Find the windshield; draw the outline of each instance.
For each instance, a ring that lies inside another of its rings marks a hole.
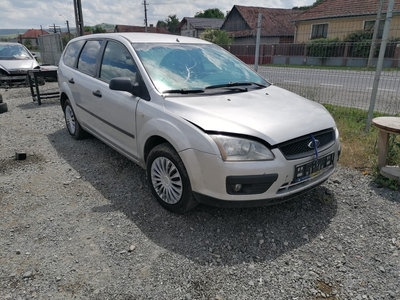
[[[138,43],[133,45],[138,55],[157,89],[161,92],[177,90],[186,90],[201,91],[211,86],[232,84],[237,83],[252,83],[262,86],[267,86],[268,84],[264,79],[254,72],[238,59],[218,46],[211,44],[150,44]]]
[[[22,45],[14,44],[0,44],[0,60],[21,60],[32,59],[31,55],[29,53]]]

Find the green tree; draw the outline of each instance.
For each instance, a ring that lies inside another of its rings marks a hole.
[[[231,39],[226,31],[218,29],[213,29],[207,28],[200,36],[200,38],[216,44],[219,45],[229,45],[232,43],[232,39]]]
[[[179,32],[179,26],[180,22],[176,15],[169,15],[167,19],[158,21],[156,26],[159,27],[163,27],[167,29],[170,32],[174,34],[180,33]]]
[[[32,50],[33,46],[32,48],[32,43],[30,39],[26,39],[24,42],[24,46],[30,50]]]
[[[307,6],[293,7],[292,9],[306,10],[315,6],[324,1],[326,0],[317,0],[311,5]]]
[[[91,26],[84,26],[84,32],[88,32],[92,33],[93,29]]]
[[[195,14],[195,18],[213,18],[224,19],[224,17],[225,17],[223,12],[217,8],[213,8],[211,9],[207,9],[202,12],[198,12]]]
[[[105,29],[98,25],[97,25],[93,28],[92,26],[92,32],[95,33],[105,33],[106,31]]]

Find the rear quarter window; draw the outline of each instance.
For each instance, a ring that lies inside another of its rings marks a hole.
[[[70,43],[65,51],[63,58],[63,60],[64,64],[70,67],[74,67],[76,66],[76,62],[80,51],[82,47],[85,42],[84,40],[79,40],[81,41],[78,41]]]

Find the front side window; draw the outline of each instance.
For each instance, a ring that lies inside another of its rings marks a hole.
[[[78,69],[84,73],[89,74],[87,75],[95,76],[96,74],[96,64],[102,43],[102,41],[89,40],[86,43],[79,58],[78,65]]]
[[[64,64],[70,67],[75,67],[77,58],[82,47],[82,46],[85,42],[84,40],[80,40],[75,42],[70,43],[65,51],[63,58],[63,60]]]
[[[203,90],[210,86],[239,83],[254,83],[262,85],[269,85],[266,81],[256,73],[250,69],[241,61],[228,52],[217,46],[212,44],[154,44],[138,43],[133,45],[137,54],[141,60],[156,88],[161,92],[172,90],[198,89]]]
[[[328,34],[328,24],[313,24],[312,27],[311,39],[326,38],[327,38]]]
[[[132,82],[136,82],[136,67],[132,58],[130,54],[126,48],[121,44],[117,42],[109,41],[106,46],[101,67],[100,75],[100,79],[108,83],[109,83],[111,79],[118,77],[126,77],[131,78]]]

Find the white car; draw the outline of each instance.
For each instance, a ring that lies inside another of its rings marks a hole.
[[[21,83],[26,84],[26,76],[28,71],[40,66],[34,57],[29,51],[26,47],[18,43],[0,42],[0,86],[11,86],[15,84]]]
[[[207,41],[181,36],[140,33],[113,33],[92,35],[76,38],[69,42],[60,60],[58,71],[58,77],[61,94],[61,103],[69,133],[76,139],[82,138],[85,132],[89,132],[147,170],[148,181],[152,192],[161,205],[172,211],[182,213],[192,208],[199,202],[215,205],[256,205],[276,203],[322,183],[333,173],[340,153],[339,135],[334,120],[324,107],[290,92],[270,84],[238,59],[223,49]]]

